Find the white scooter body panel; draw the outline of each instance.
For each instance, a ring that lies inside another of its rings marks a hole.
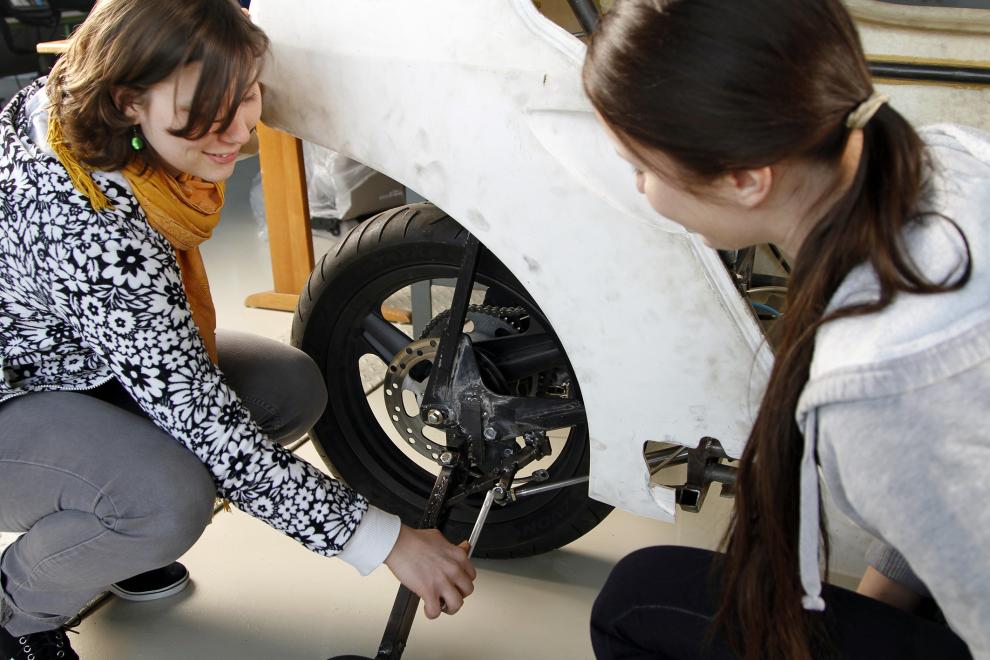
[[[674,518],[674,491],[651,485],[642,454],[645,441],[668,441],[694,447],[705,435],[718,438],[731,456],[740,456],[773,360],[756,323],[713,250],[655,213],[635,190],[630,168],[618,158],[595,119],[579,81],[585,45],[538,13],[530,0],[254,0],[250,15],[272,38],[273,59],[262,77],[266,87],[264,120],[270,125],[348,155],[396,179],[444,209],[474,234],[513,271],[550,319],[577,373],[588,416],[592,447],[590,495],[631,512],[668,521]],[[987,23],[985,12],[892,6],[870,0],[849,0],[869,53],[985,62],[986,36],[973,21]],[[891,104],[917,124],[952,120],[990,130],[986,104],[988,89],[926,84],[880,85],[892,98]],[[936,12],[971,27],[971,34],[951,25],[935,31],[925,17]],[[870,12],[878,7],[895,19],[877,22]]]
[[[590,495],[636,514],[667,520],[675,518],[673,490],[651,485],[642,450],[648,440],[695,446],[705,435],[718,438],[731,456],[740,454],[772,359],[756,323],[714,251],[653,211],[635,190],[631,170],[617,155],[597,123],[579,82],[584,44],[540,15],[529,0],[435,0],[413,3],[400,0],[254,0],[251,16],[271,37],[273,57],[262,78],[266,88],[264,118],[268,124],[350,156],[394,178],[438,205],[472,232],[516,275],[546,314],[564,346],[578,378],[587,411],[592,449]]]

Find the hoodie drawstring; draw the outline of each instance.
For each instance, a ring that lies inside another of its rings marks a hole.
[[[819,484],[816,456],[817,442],[817,410],[813,408],[807,412],[804,422],[804,433],[805,443],[800,467],[799,538],[799,559],[800,577],[803,590],[802,605],[805,610],[820,611],[825,610],[825,602],[821,596],[821,582],[819,552],[819,523],[820,519]]]

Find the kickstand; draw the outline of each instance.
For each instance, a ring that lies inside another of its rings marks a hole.
[[[465,485],[468,479],[467,467],[470,438],[453,415],[450,404],[453,399],[453,377],[461,346],[465,341],[462,336],[476,273],[484,248],[476,237],[469,234],[465,239],[463,260],[456,282],[447,325],[441,336],[429,382],[421,404],[421,415],[430,425],[444,428],[447,437],[446,448],[438,459],[442,468],[434,485],[419,525],[420,529],[439,528],[449,491],[455,491]],[[420,598],[404,586],[400,586],[375,660],[400,660],[419,605]],[[363,660],[360,656],[337,656],[330,660]]]
[[[421,598],[404,586],[400,585],[376,656],[373,660],[400,660],[408,639]],[[460,486],[466,471],[459,468],[459,458],[451,452],[450,459],[441,470],[434,485],[419,525],[420,529],[437,528],[450,488]],[[348,656],[336,656],[329,660],[372,660],[361,656],[346,655]]]

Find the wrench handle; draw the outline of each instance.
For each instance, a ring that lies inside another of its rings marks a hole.
[[[494,500],[496,490],[492,489],[487,492],[477,519],[468,540],[469,546],[468,555],[469,559],[473,555],[477,542],[480,537],[482,530]]]

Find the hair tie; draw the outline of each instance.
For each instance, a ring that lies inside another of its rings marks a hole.
[[[889,101],[889,97],[885,94],[875,91],[870,97],[858,105],[849,115],[846,121],[846,126],[851,129],[863,129],[877,112],[881,106]]]

